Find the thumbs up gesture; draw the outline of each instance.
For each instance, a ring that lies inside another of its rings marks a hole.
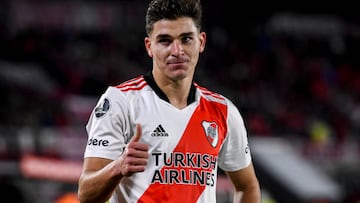
[[[136,131],[130,141],[127,145],[123,153],[119,159],[117,161],[119,162],[120,170],[121,174],[124,176],[130,176],[134,173],[138,172],[142,172],[144,171],[147,164],[149,158],[148,149],[148,145],[145,143],[139,142],[140,139],[142,134],[142,130],[140,124],[136,124]]]

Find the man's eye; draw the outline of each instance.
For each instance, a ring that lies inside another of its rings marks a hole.
[[[161,39],[160,38],[159,43],[170,43],[170,40],[168,39]]]
[[[183,39],[182,37],[182,42],[184,43],[188,43],[193,39],[190,37],[184,37]]]

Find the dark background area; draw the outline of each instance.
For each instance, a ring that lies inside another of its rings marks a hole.
[[[353,6],[342,4],[325,4],[316,6],[308,2],[292,2],[287,4],[261,3],[203,1],[204,15],[203,28],[207,33],[207,47],[200,60],[195,79],[200,84],[225,95],[237,105],[243,116],[250,138],[280,138],[286,140],[300,158],[313,165],[342,189],[341,197],[332,200],[325,195],[312,199],[298,197],[296,190],[290,190],[261,160],[260,154],[254,153],[254,161],[263,190],[263,202],[329,202],[354,203],[360,200],[359,156],[360,152],[359,136],[360,124],[360,71],[359,67],[360,19]],[[16,0],[0,2],[0,90],[2,94],[0,102],[0,185],[0,193],[20,202],[56,202],[57,198],[76,192],[76,179],[81,167],[82,155],[86,142],[85,123],[98,98],[109,85],[115,85],[150,70],[151,62],[146,54],[143,41],[144,37],[145,1],[100,1]],[[228,202],[231,192],[220,188],[219,202]],[[41,173],[41,169],[51,166],[47,173]]]

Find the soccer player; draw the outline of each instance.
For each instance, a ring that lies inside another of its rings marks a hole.
[[[254,170],[243,120],[238,110],[230,100],[197,84],[193,79],[199,56],[204,51],[206,40],[206,33],[201,30],[201,19],[202,13],[200,0],[152,0],[149,5],[146,15],[146,27],[147,35],[144,41],[147,53],[152,59],[152,68],[150,72],[115,86],[110,86],[100,98],[87,123],[88,143],[84,153],[83,171],[79,180],[78,196],[82,203],[93,202],[127,202],[160,203],[164,202],[179,203],[216,203],[216,193],[217,171],[219,167],[227,174],[234,186],[234,202],[261,203],[260,186]]]

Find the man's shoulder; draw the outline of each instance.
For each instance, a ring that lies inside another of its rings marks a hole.
[[[116,89],[121,91],[123,92],[136,91],[137,91],[141,90],[148,85],[143,76],[144,75],[141,75],[134,78],[128,80],[117,85],[111,87],[117,88]]]
[[[218,102],[224,104],[226,104],[228,99],[223,95],[222,94],[209,89],[196,83],[194,83],[195,86],[200,92],[203,97],[208,100]]]

